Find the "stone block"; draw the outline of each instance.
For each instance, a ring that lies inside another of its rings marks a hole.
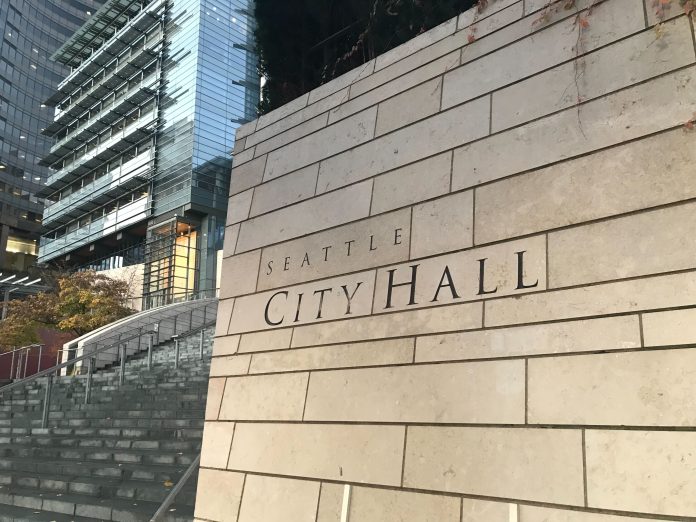
[[[375,60],[372,60],[316,88],[310,92],[310,104],[323,99],[329,95],[347,87],[351,88],[363,78],[370,76],[374,72]]]
[[[663,519],[647,518],[636,516],[620,516],[620,515],[566,510],[526,505],[520,505],[519,510],[520,520],[527,522],[648,522],[651,520],[665,520]]]
[[[508,498],[579,506],[584,504],[582,438],[581,430],[477,427],[408,427],[405,461],[404,487],[483,496]]]
[[[290,287],[284,290],[263,292],[238,298],[230,324],[230,333],[250,332],[274,328],[305,324],[314,322],[362,316],[370,314],[374,292],[374,270]]]
[[[228,336],[224,337],[219,337],[214,340],[213,349],[213,356],[216,357],[226,355],[232,355],[237,353],[239,345],[240,340],[240,336]]]
[[[239,140],[253,134],[255,130],[259,120],[254,120],[244,124],[240,126],[236,129],[235,138],[237,140]]]
[[[643,326],[644,342],[646,346],[665,346],[685,344],[696,344],[696,309],[677,310],[644,314],[642,318]]]
[[[486,326],[497,326],[596,316],[694,305],[696,290],[696,271],[678,274],[601,284],[579,288],[552,291],[500,299],[486,302]]]
[[[279,478],[254,475],[247,475],[239,516],[239,522],[261,522],[314,521],[319,497],[320,482]]]
[[[462,522],[518,522],[518,505],[509,503],[480,500],[467,498],[462,498]]]
[[[528,418],[530,423],[543,424],[598,425],[617,426],[672,426],[687,427],[696,424],[696,411],[688,406],[696,392],[696,350],[689,349],[607,354],[598,354],[568,357],[530,359],[528,363]]]
[[[287,145],[268,154],[268,159],[263,179],[267,181],[322,160],[326,157],[347,150],[372,139],[374,135],[375,120],[377,115],[377,108],[373,107],[350,117],[344,120]]]
[[[317,279],[407,260],[409,255],[411,212],[409,208],[399,211],[374,217],[265,248],[262,255],[258,290],[264,290]]]
[[[460,500],[451,496],[445,496],[372,488],[354,487],[351,494],[349,515],[350,519],[361,522],[403,522],[408,520],[426,522],[460,522],[459,511]]]
[[[457,18],[452,18],[433,28],[382,54],[376,58],[375,71],[379,70],[413,54],[454,33],[457,29]]]
[[[312,421],[365,422],[505,424],[520,424],[525,422],[525,365],[523,360],[388,367],[331,371],[314,373],[309,385],[304,419]]]
[[[549,268],[549,285],[553,288],[576,285],[696,268],[696,238],[691,232],[696,230],[696,204],[690,203],[614,219],[552,233],[548,235]]]
[[[339,368],[388,365],[393,364],[407,364],[413,361],[413,355],[414,343],[412,338],[366,342],[288,350],[280,352],[257,354],[253,356],[249,370],[250,374],[260,373]]]
[[[696,67],[690,67],[632,87],[582,105],[577,108],[571,108],[541,119],[464,146],[455,150],[453,172],[453,190],[459,190],[566,159],[681,125],[696,105],[696,89],[690,87],[696,83]],[[665,92],[675,93],[673,97],[664,97]],[[612,126],[607,125],[606,121],[612,121]]]
[[[587,460],[587,484],[588,506],[597,508],[647,513],[677,517],[689,517],[696,513],[696,483],[693,479],[696,465],[696,432],[660,432],[619,430],[588,430],[585,437]]]
[[[240,253],[347,223],[368,216],[373,182],[368,180],[331,193],[256,217],[242,223],[239,235],[236,252]]]
[[[447,152],[392,171],[375,178],[372,200],[371,215],[377,214],[416,203],[445,194],[449,191],[451,172],[452,152]]]
[[[235,140],[235,141],[232,153],[233,156],[242,152],[243,152],[246,146],[246,137]]]
[[[229,197],[227,213],[227,225],[232,225],[246,220],[249,216],[254,190],[253,188]]]
[[[228,468],[243,469],[254,472],[324,479],[396,486],[400,485],[404,439],[404,426],[295,424],[280,424],[249,423],[237,425]]]
[[[280,107],[258,118],[258,123],[256,127],[256,132],[271,124],[283,119],[302,109],[308,105],[309,93],[305,93]]]
[[[256,150],[256,146],[250,146],[243,151],[238,153],[233,159],[233,163],[235,166],[239,166],[250,161],[254,158]]]
[[[459,65],[460,51],[453,51],[405,74],[365,92],[360,93],[357,89],[353,89],[351,99],[330,110],[329,123],[340,120],[367,108],[377,104],[424,82],[430,80]]]
[[[301,138],[314,133],[325,127],[328,121],[328,111],[313,118],[307,120],[291,128],[286,131],[256,145],[255,155],[260,156],[284,146]]]
[[[387,133],[432,115],[439,111],[442,88],[442,78],[436,78],[395,96],[383,102],[379,106],[375,131],[377,136]]]
[[[234,305],[234,299],[221,299],[218,304],[218,308],[216,318],[215,336],[218,337],[227,335],[229,323]]]
[[[316,522],[341,522],[342,506],[343,505],[344,491],[352,486],[332,483],[322,483],[321,488],[319,504],[317,513]]]
[[[267,156],[265,155],[256,158],[253,160],[236,167],[233,167],[231,176],[230,187],[230,196],[237,194],[255,186],[262,182]]]
[[[691,167],[696,161],[696,148],[690,147],[693,137],[679,129],[632,142],[481,187],[476,189],[475,236],[477,243],[485,243],[602,218],[696,197],[696,179],[692,174]]]
[[[302,420],[303,411],[309,373],[288,373],[271,375],[240,377],[228,377],[220,411],[219,420]]]
[[[691,28],[686,18],[681,18],[665,24],[661,38],[657,42],[655,32],[649,30],[590,53],[576,60],[569,62],[493,93],[492,130],[497,132],[577,104],[579,100],[586,101],[693,63],[694,58]],[[598,11],[596,16],[603,16]]]
[[[319,165],[315,164],[279,178],[270,182],[259,185],[254,190],[254,197],[251,204],[250,216],[255,216],[288,206],[313,197],[315,191]]]
[[[228,355],[230,356],[215,357],[211,360],[210,371],[211,377],[215,377],[237,375],[242,375],[246,374],[250,363],[250,355]]]
[[[487,56],[483,59],[473,61],[447,73],[444,81],[442,103],[443,109],[457,105],[543,71],[567,60],[573,59],[578,54],[578,41],[582,42],[582,51],[586,52],[613,42],[640,30],[644,29],[644,19],[641,4],[642,0],[612,0],[597,5],[593,10],[592,21],[586,29],[581,28],[573,17],[539,31],[524,39],[515,42]]]
[[[247,143],[247,147],[251,144],[260,143],[297,126],[308,120],[320,115],[328,111],[337,105],[348,99],[348,88],[346,88],[291,114],[284,118],[266,126],[258,131],[248,138]]]
[[[211,378],[209,381],[206,405],[205,418],[207,420],[215,420],[218,418],[218,414],[224,391],[226,378]]]
[[[257,278],[260,264],[261,250],[257,250],[225,258],[223,258],[221,271],[224,275],[221,280],[220,291],[220,298],[223,299],[253,293],[256,289]]]
[[[411,258],[418,258],[426,256],[469,247],[473,245],[473,217],[474,213],[473,192],[466,191],[414,206],[413,213]]]
[[[211,468],[226,469],[231,444],[234,431],[235,424],[231,422],[206,422],[204,429],[201,453],[201,458],[200,465],[205,468]]]
[[[507,295],[541,291],[546,288],[546,241],[543,235],[420,260],[378,269],[376,279],[373,312],[380,313],[403,309],[438,306],[459,302],[501,297]]]
[[[466,303],[457,305],[416,310],[333,322],[325,324],[296,327],[292,339],[292,347],[299,347],[335,343],[344,343],[376,339],[380,339],[465,330],[480,328],[482,324],[482,303]]]
[[[638,315],[594,319],[485,330],[439,335],[419,336],[416,341],[416,362],[422,362],[536,355],[641,348]]]
[[[324,160],[321,164],[317,192],[321,193],[353,183],[448,150],[463,143],[472,141],[487,135],[489,130],[490,98],[484,97],[450,110],[438,114],[407,127],[378,138],[347,151]]]
[[[244,474],[232,472],[202,468],[199,472],[195,512],[195,516],[211,521],[220,522],[236,522],[245,478]]]
[[[226,227],[225,231],[223,247],[223,258],[231,256],[235,253],[236,243],[237,243],[240,230],[240,224],[236,224]]]
[[[243,353],[264,351],[279,350],[290,348],[290,343],[292,335],[292,328],[287,329],[281,329],[269,331],[250,333],[242,335],[239,344],[239,352]]]

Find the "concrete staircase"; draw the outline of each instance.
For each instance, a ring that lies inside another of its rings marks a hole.
[[[54,381],[48,428],[41,428],[42,407],[45,390],[45,378],[0,396],[0,521],[148,521],[195,457],[200,453],[213,332],[208,328],[205,335],[203,362],[199,358],[199,333],[180,340],[179,369],[175,368],[174,342],[169,342],[154,348],[152,371],[148,371],[146,357],[141,352],[126,361],[125,384],[119,387],[119,367],[114,367],[94,374],[90,404],[84,404],[86,376],[60,377]],[[196,480],[191,477],[164,520],[180,522],[193,520]]]

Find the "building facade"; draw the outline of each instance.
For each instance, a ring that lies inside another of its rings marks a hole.
[[[55,119],[44,132],[54,140],[50,153],[41,160],[51,171],[40,193],[47,198],[39,261],[106,270],[140,263],[144,265],[144,306],[151,307],[215,288],[216,253],[222,246],[234,133],[238,125],[254,117],[259,88],[256,59],[250,44],[253,37],[252,6],[249,1],[195,0],[110,0],[55,53],[54,59],[72,69],[46,103],[55,106]]]
[[[35,263],[38,251],[43,201],[36,196],[49,175],[48,168],[39,164],[40,158],[50,149],[51,141],[41,133],[52,121],[52,111],[44,102],[64,77],[68,70],[63,64],[51,61],[50,57],[103,2],[99,0],[4,0],[0,5],[0,30],[2,35],[0,43],[0,272],[22,274]]]

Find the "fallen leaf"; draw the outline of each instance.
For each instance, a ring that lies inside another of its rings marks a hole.
[[[172,481],[168,480],[167,480],[162,484],[166,487],[171,487],[175,484]]]

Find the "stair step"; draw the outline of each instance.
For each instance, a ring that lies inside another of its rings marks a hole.
[[[118,364],[101,369],[93,375],[90,404],[84,404],[87,380],[85,375],[54,378],[48,428],[41,428],[46,377],[0,395],[0,522],[15,521],[93,522],[98,520],[120,522],[148,521],[200,451],[203,429],[212,347],[212,329],[208,330],[204,348],[204,360],[200,361],[197,335],[180,344],[180,365],[174,369],[174,350],[171,342],[153,350],[152,369],[147,368],[146,351],[128,355],[123,385],[119,384],[121,373]],[[163,519],[172,522],[191,522],[198,478],[193,476],[183,489],[171,511]]]
[[[0,472],[0,485],[6,489],[19,488],[26,491],[33,491],[36,496],[47,493],[83,495],[102,499],[141,500],[162,503],[180,476],[168,477],[158,481],[148,481],[103,477],[54,475],[26,472],[4,473]],[[193,505],[195,500],[195,491],[197,478],[192,477],[186,484],[177,500],[180,504]]]
[[[139,464],[107,462],[73,461],[63,460],[33,459],[17,457],[10,457],[0,460],[0,473],[24,473],[37,474],[44,473],[48,468],[53,473],[70,477],[96,477],[125,480],[134,480],[148,482],[163,482],[167,480],[177,481],[188,467],[183,465],[170,465],[152,464],[145,467]]]
[[[48,512],[40,511],[33,509],[7,505],[0,505],[0,522],[99,522],[99,519],[84,517],[78,517],[74,515],[64,515]]]
[[[133,500],[101,499],[79,494],[42,493],[20,488],[10,488],[2,487],[0,491],[0,513],[5,512],[5,506],[13,506],[66,515],[73,515],[104,521],[127,522],[148,522],[161,503],[155,502]],[[190,522],[193,517],[193,507],[177,504],[174,511],[167,514],[166,520],[173,522]]]

